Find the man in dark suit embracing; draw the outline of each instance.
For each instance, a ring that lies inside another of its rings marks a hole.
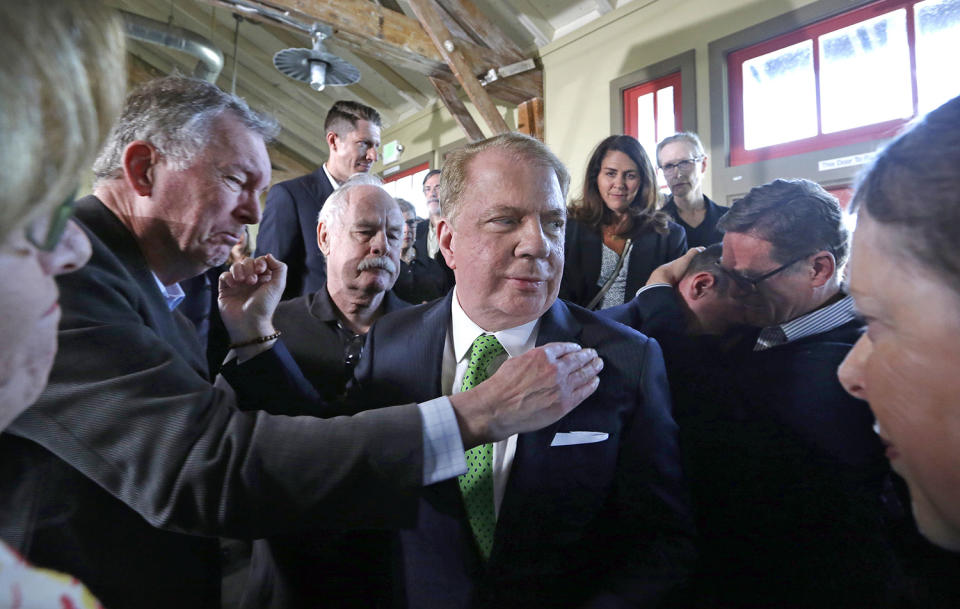
[[[598,391],[577,410],[547,428],[476,447],[466,453],[467,472],[461,477],[424,488],[415,529],[400,531],[394,578],[394,603],[400,607],[652,607],[669,597],[685,581],[692,558],[692,532],[662,356],[658,344],[638,333],[556,300],[563,267],[564,203],[570,175],[543,143],[516,133],[498,136],[454,153],[443,168],[438,229],[441,252],[456,275],[456,287],[446,298],[385,316],[372,329],[356,376],[362,391],[386,404],[400,396],[413,400],[466,391],[482,381],[502,363],[548,341],[570,341],[595,349],[605,361]]]

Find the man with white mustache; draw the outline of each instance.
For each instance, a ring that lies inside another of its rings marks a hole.
[[[326,261],[326,282],[313,293],[281,302],[274,315],[274,326],[283,333],[286,345],[304,374],[328,405],[321,414],[325,416],[333,412],[325,410],[343,396],[346,384],[361,355],[365,335],[374,322],[388,312],[410,306],[391,291],[399,273],[404,220],[397,203],[382,187],[379,178],[359,172],[331,194],[318,216],[316,242]]]

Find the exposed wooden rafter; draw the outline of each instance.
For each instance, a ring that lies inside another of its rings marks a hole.
[[[443,80],[430,78],[440,98],[454,119],[465,133],[471,142],[479,141],[485,138],[484,134],[476,123],[463,103],[458,96],[456,87],[450,82]]]
[[[492,133],[496,134],[508,132],[509,128],[487,92],[476,78],[474,65],[466,56],[461,46],[467,43],[454,40],[449,31],[443,23],[440,13],[440,8],[434,0],[409,0],[409,4],[430,37],[471,100]]]
[[[280,12],[301,24],[323,23],[332,27],[337,44],[366,57],[432,77],[456,82],[456,78],[441,53],[418,21],[368,0],[243,0],[245,5],[262,7],[273,12]],[[516,53],[515,45],[505,46],[496,43],[494,48],[488,48],[461,37],[451,36],[450,40],[469,57],[474,78],[523,57]],[[527,99],[542,95],[542,82],[528,73],[514,76],[491,83],[487,88],[491,96],[515,103],[520,98]],[[494,28],[492,24],[482,24],[483,17],[475,7],[461,6],[465,0],[453,0],[451,4],[454,18],[470,31],[479,32],[481,41]],[[241,11],[246,18],[303,33],[301,28],[252,11]],[[240,12],[232,0],[198,0],[205,3]],[[505,38],[502,34],[489,40]]]

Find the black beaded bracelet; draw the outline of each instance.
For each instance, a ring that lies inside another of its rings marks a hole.
[[[276,339],[281,336],[282,332],[278,330],[273,334],[257,337],[247,341],[237,343],[233,343],[228,346],[229,349],[235,349],[257,344],[262,344]]]

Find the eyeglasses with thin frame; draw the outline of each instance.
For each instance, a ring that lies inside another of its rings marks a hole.
[[[693,169],[695,165],[703,159],[703,157],[695,157],[682,160],[675,163],[667,163],[666,165],[662,165],[661,168],[664,174],[672,173],[678,170],[683,172],[687,172]]]
[[[757,292],[761,283],[780,273],[796,263],[809,257],[812,253],[798,257],[779,267],[756,278],[750,278],[723,266],[720,260],[714,261],[719,270],[733,281],[741,290],[747,294],[752,294]]]
[[[75,213],[75,192],[53,210],[50,215],[39,218],[29,223],[25,229],[26,239],[39,250],[49,252],[56,248],[67,228],[69,222]]]

